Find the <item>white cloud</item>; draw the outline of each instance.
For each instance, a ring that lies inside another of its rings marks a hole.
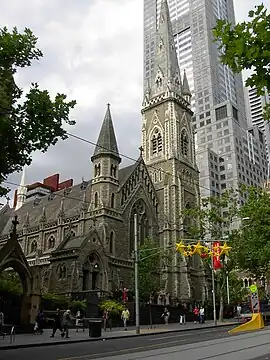
[[[76,99],[78,104],[72,115],[77,119],[77,125],[70,130],[92,141],[96,141],[107,102],[112,103],[112,111],[120,152],[137,158],[140,139],[140,131],[141,123],[140,110],[142,98],[143,44],[143,0],[23,0],[11,0],[1,3],[0,22],[1,26],[6,25],[10,28],[16,26],[21,30],[25,27],[30,27],[39,39],[39,47],[44,51],[44,57],[30,68],[21,70],[18,77],[19,84],[26,89],[30,82],[39,82],[40,86],[49,90],[53,96],[58,92],[63,92],[67,94],[69,99]],[[81,177],[90,178],[91,166],[89,160],[94,147],[75,140],[70,139],[51,148],[46,154],[35,154],[32,166],[28,171],[27,178],[28,182],[37,181],[55,172],[60,172],[62,177],[74,177],[77,182]],[[236,8],[236,16],[239,21],[247,17],[247,13],[254,5],[254,0],[234,0]],[[14,182],[19,182],[19,177],[16,173],[11,178]],[[265,4],[270,8],[270,0],[266,0]]]

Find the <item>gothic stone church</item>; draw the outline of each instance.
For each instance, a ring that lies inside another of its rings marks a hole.
[[[184,208],[195,206],[199,202],[198,171],[195,161],[194,137],[191,124],[192,112],[190,108],[191,96],[186,75],[181,79],[167,2],[163,0],[159,26],[156,36],[156,52],[152,79],[145,91],[142,110],[142,152],[136,163],[128,167],[120,168],[121,160],[115,135],[110,108],[108,107],[100,132],[95,150],[91,158],[94,177],[90,180],[41,198],[39,202],[26,201],[26,188],[21,186],[17,193],[19,209],[3,208],[0,218],[0,245],[7,240],[14,214],[18,215],[19,224],[18,229],[19,241],[30,266],[34,267],[35,271],[34,291],[61,293],[88,290],[99,290],[108,291],[121,287],[132,287],[133,271],[132,253],[134,249],[134,213],[139,215],[139,241],[141,242],[147,237],[154,239],[161,248],[172,248],[172,259],[161,275],[164,291],[183,301],[204,299],[205,293],[205,280],[203,268],[199,259],[193,258],[188,261],[175,253],[174,245],[184,235],[185,221],[180,215]]]

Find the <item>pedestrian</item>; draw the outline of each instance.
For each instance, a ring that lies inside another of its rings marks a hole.
[[[79,328],[79,327],[83,326],[82,322],[82,318],[80,310],[78,310],[75,317],[76,319],[75,323],[76,331],[77,333]],[[83,332],[84,330],[84,329],[83,327]]]
[[[168,325],[170,314],[170,313],[167,308],[165,308],[163,313],[162,316],[164,319],[165,325]]]
[[[186,318],[187,308],[185,303],[182,307],[181,305],[180,314],[180,325],[187,323],[186,322]]]
[[[103,314],[103,327],[104,331],[106,331],[108,326],[109,313],[108,310],[105,310]]]
[[[198,307],[197,306],[196,304],[193,311],[194,317],[194,324],[195,324],[199,323],[200,319],[200,311]]]
[[[63,331],[65,338],[69,338],[69,328],[71,320],[71,314],[70,310],[66,310],[63,315]]]
[[[127,331],[127,324],[129,320],[130,316],[130,313],[127,307],[122,311],[121,319],[123,320],[123,323],[125,331]]]
[[[4,329],[4,314],[0,309],[0,334],[3,338],[5,336]]]
[[[205,311],[203,306],[201,306],[200,309],[200,323],[203,324],[205,323]]]
[[[37,316],[36,316],[35,333],[36,334],[42,335],[44,331],[45,319],[45,315],[42,309],[41,308],[38,312]]]
[[[56,313],[54,317],[53,331],[51,336],[49,337],[54,337],[57,330],[59,330],[61,334],[62,337],[64,337],[64,333],[61,322],[61,313],[59,308],[57,308]]]
[[[242,309],[240,304],[238,304],[236,309],[237,313],[237,317],[238,321],[240,321],[241,315],[241,313]]]

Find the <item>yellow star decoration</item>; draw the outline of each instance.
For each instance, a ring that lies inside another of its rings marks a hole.
[[[213,254],[214,252],[214,256],[220,256],[221,249],[220,244],[219,246],[214,246],[212,249]]]
[[[205,247],[201,245],[201,243],[199,242],[195,245],[193,245],[193,254],[196,254],[201,255],[203,251],[204,253],[205,251]]]
[[[191,245],[189,245],[188,244],[187,249],[188,256],[192,256],[193,254],[193,250]]]
[[[180,253],[180,254],[184,254],[186,251],[185,252],[186,248],[186,245],[182,242],[184,241],[180,241],[180,242],[176,244],[176,251]]]
[[[226,242],[225,242],[223,246],[220,246],[220,251],[221,249],[220,256],[222,255],[226,255],[227,257],[229,253],[232,248],[229,246],[228,246]]]

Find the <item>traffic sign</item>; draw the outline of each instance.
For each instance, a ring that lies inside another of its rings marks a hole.
[[[254,284],[253,284],[249,287],[252,293],[256,293],[258,290],[257,286]]]

